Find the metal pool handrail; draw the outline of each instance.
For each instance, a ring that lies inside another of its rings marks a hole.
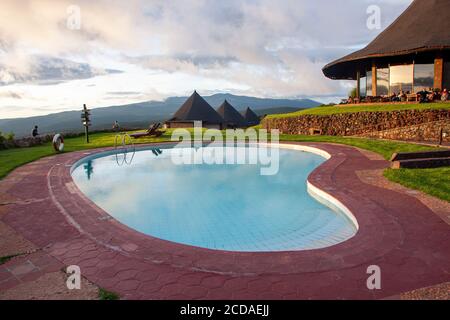
[[[116,151],[118,148],[118,138],[121,138],[121,148],[120,148],[124,155],[122,162],[119,161],[118,152],[115,153],[116,159],[118,166],[123,166],[124,164],[131,165],[132,162],[134,158],[136,152],[136,148],[134,143],[129,134],[125,133],[120,133],[115,136],[114,147]],[[129,161],[127,160],[128,150],[126,139],[128,137],[130,142],[131,142],[133,152],[130,160]]]

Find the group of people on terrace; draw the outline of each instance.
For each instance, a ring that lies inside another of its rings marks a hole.
[[[416,101],[422,103],[427,103],[439,101],[450,101],[450,97],[449,92],[446,88],[442,90],[430,88],[428,89],[423,89],[416,93],[412,93],[409,91],[404,91],[402,90],[389,96],[371,97],[367,97],[363,99],[356,98],[351,96],[347,99],[344,99],[340,104],[354,104],[368,102],[401,102]]]
[[[447,89],[444,89],[441,91],[438,89],[429,88],[428,90],[424,88],[415,94],[415,100],[424,103],[432,102],[437,101],[449,101],[449,94]],[[400,91],[398,94],[394,94],[389,97],[391,102],[404,102],[408,101],[408,97],[412,95],[414,98],[414,95],[409,92]]]

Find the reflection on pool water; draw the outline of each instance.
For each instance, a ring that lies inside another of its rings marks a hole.
[[[259,165],[176,165],[171,161],[171,149],[149,149],[136,152],[130,163],[121,166],[120,155],[106,154],[84,159],[75,166],[72,172],[73,179],[82,192],[117,220],[130,227],[145,234],[162,239],[189,245],[218,250],[256,252],[306,250],[328,247],[344,241],[355,235],[357,229],[345,214],[334,211],[318,202],[307,193],[307,176],[326,159],[311,153],[283,149],[279,150],[280,160],[278,174],[273,176],[260,176]]]

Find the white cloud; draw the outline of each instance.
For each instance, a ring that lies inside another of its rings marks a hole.
[[[26,60],[26,68],[18,68],[8,60],[4,65],[0,65],[0,85],[7,85],[15,83],[36,83],[44,85],[50,85],[64,81],[92,78],[98,76],[119,73],[122,71],[110,69],[94,68],[86,63],[78,63],[70,60],[38,55],[29,55]]]
[[[307,0],[234,0],[220,1],[198,0],[133,0],[129,1],[109,0],[90,1],[86,0],[1,0],[0,8],[0,83],[14,84],[27,93],[27,99],[22,99],[20,107],[36,108],[37,103],[46,108],[72,108],[85,98],[98,106],[134,102],[147,98],[159,98],[173,94],[185,94],[195,88],[207,92],[229,91],[260,96],[294,97],[299,96],[337,96],[346,94],[349,84],[327,80],[320,70],[326,63],[364,45],[381,32],[366,29],[367,6],[374,4],[381,6],[383,29],[410,4],[412,0],[347,0],[343,1]],[[77,5],[81,10],[81,30],[67,29],[68,5]],[[71,67],[69,62],[45,68],[33,59],[37,55],[62,59],[52,61],[77,61],[80,65]],[[49,81],[70,80],[63,86],[56,84],[51,92],[41,86],[25,84],[31,79],[38,80],[42,78]],[[0,98],[0,118],[14,116],[10,109],[6,112],[2,107],[16,102]],[[122,75],[104,73],[103,77],[94,77],[107,69],[124,70]],[[139,92],[143,94],[130,95],[107,94],[113,92]],[[4,86],[0,92],[11,90],[10,86]]]

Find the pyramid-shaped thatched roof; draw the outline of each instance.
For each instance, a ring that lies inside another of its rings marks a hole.
[[[226,100],[225,100],[223,104],[217,109],[217,113],[223,118],[224,122],[224,124],[231,126],[242,127],[246,127],[247,123],[244,117]]]
[[[246,120],[248,126],[252,126],[257,125],[260,123],[260,118],[249,108],[247,108],[244,113],[243,115],[245,120]]]
[[[395,56],[408,55],[414,53],[427,52],[439,50],[450,50],[450,0],[415,0],[404,13],[366,47],[363,49],[346,56],[327,65],[322,69],[326,76],[333,79],[355,79],[356,72],[356,68],[360,66],[374,58],[391,57]]]
[[[203,121],[204,123],[217,124],[221,124],[223,121],[222,117],[195,91],[178,110],[170,121]]]

